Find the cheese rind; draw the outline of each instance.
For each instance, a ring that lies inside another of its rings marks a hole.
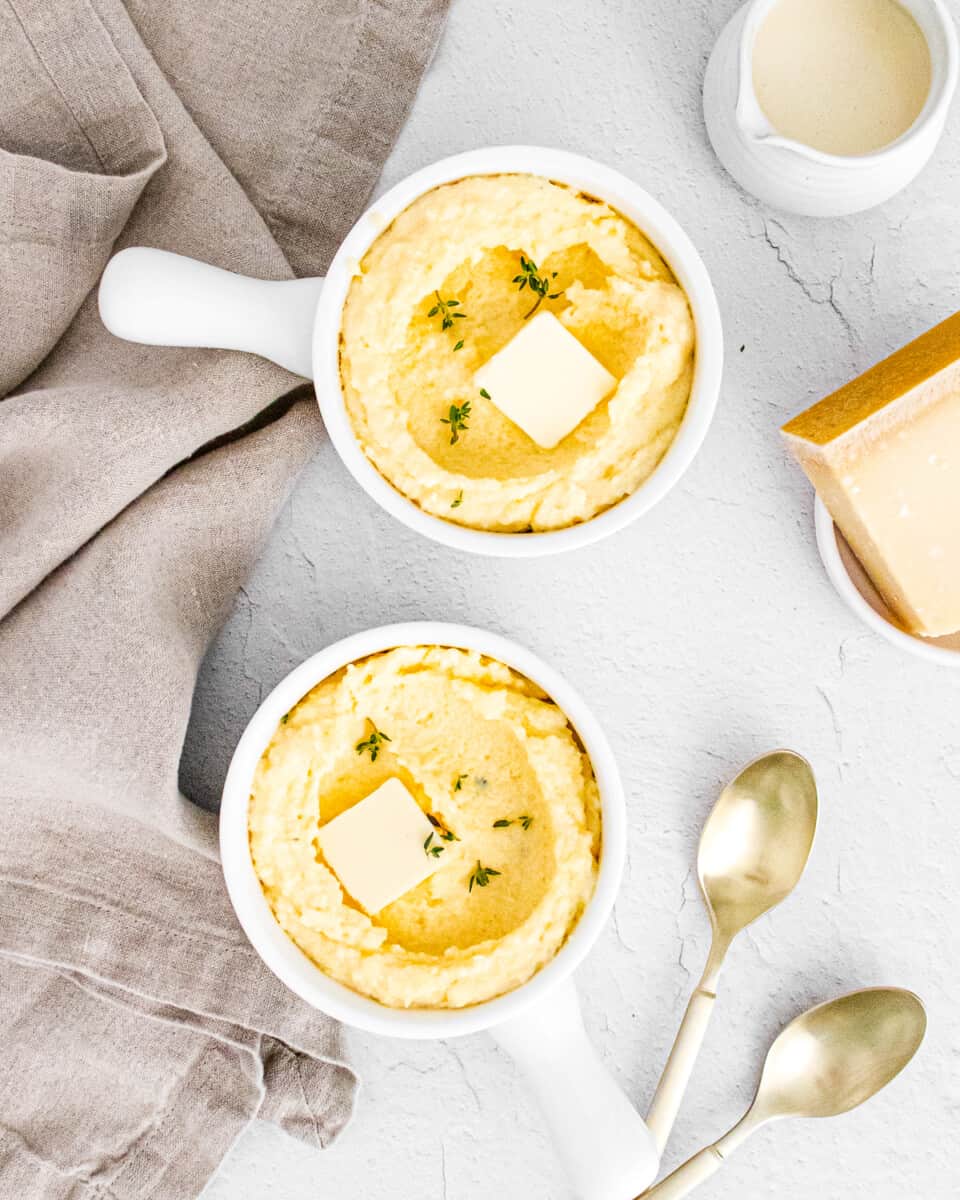
[[[412,795],[399,779],[391,778],[362,800],[320,828],[317,843],[326,861],[346,891],[368,914],[373,915],[432,875],[439,866],[438,859],[425,853],[424,842],[434,829]]]
[[[794,418],[782,427],[784,434],[824,447],[868,420],[953,364],[960,358],[960,312],[958,312]]]
[[[925,636],[940,636],[960,630],[960,314],[955,315],[784,426],[785,439],[890,610],[909,631]]]
[[[617,385],[617,380],[551,312],[541,312],[535,316],[499,351],[474,374],[475,385],[508,418],[544,449],[552,449],[575,429],[585,418]]]

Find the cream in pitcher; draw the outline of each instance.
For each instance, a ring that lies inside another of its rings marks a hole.
[[[722,29],[705,71],[703,99],[707,133],[720,162],[745,190],[775,208],[814,217],[835,217],[863,211],[884,202],[907,186],[926,165],[941,138],[960,74],[960,52],[955,25],[942,0],[747,0]]]
[[[920,114],[931,88],[931,58],[927,42],[914,17],[896,0],[780,0],[772,8],[758,31],[753,52],[753,85],[759,105],[775,129],[782,135],[832,155],[858,155],[876,151],[904,134]]]

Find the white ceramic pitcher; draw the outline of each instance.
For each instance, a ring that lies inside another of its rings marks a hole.
[[[753,87],[753,53],[757,32],[777,0],[751,0],[735,14],[720,35],[707,66],[703,95],[704,112],[709,138],[721,163],[745,190],[776,208],[804,215],[822,217],[846,215],[874,207],[906,187],[927,163],[940,139],[958,80],[958,46],[955,25],[941,0],[897,0],[914,17],[929,45],[932,70],[931,84],[926,103],[913,125],[900,137],[875,152],[856,156],[831,155],[778,134],[761,109]]]

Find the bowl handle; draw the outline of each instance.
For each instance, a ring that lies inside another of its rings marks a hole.
[[[107,264],[100,283],[98,299],[101,320],[111,333],[126,340],[154,345],[217,348],[249,351],[262,356],[305,378],[312,378],[312,343],[314,319],[324,279],[311,278],[283,281],[256,280],[190,258],[154,248],[132,247],[120,251]]]
[[[654,1139],[642,1118],[608,1072],[586,1036],[575,986],[569,978],[520,1015],[490,1029],[491,1035],[520,1065],[539,1101],[579,1200],[633,1200],[648,1187],[658,1173],[659,1157]]]

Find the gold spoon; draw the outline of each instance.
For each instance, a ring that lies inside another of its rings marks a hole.
[[[644,1200],[678,1200],[714,1174],[733,1150],[765,1123],[784,1117],[827,1117],[841,1114],[865,1102],[892,1080],[907,1065],[922,1042],[926,1027],[926,1013],[920,1000],[911,992],[892,987],[861,990],[815,1007],[793,1020],[779,1035],[768,1052],[756,1096],[745,1116],[723,1137],[688,1160],[664,1180],[643,1194]]]
[[[783,749],[766,755],[749,764],[722,792],[703,829],[698,852],[698,877],[712,925],[712,944],[702,978],[690,1000],[646,1120],[662,1155],[671,1131],[707,1028],[715,1001],[719,973],[732,939],[744,928],[784,899],[794,888],[806,865],[816,829],[818,809],[816,784],[810,764],[797,754]]]

